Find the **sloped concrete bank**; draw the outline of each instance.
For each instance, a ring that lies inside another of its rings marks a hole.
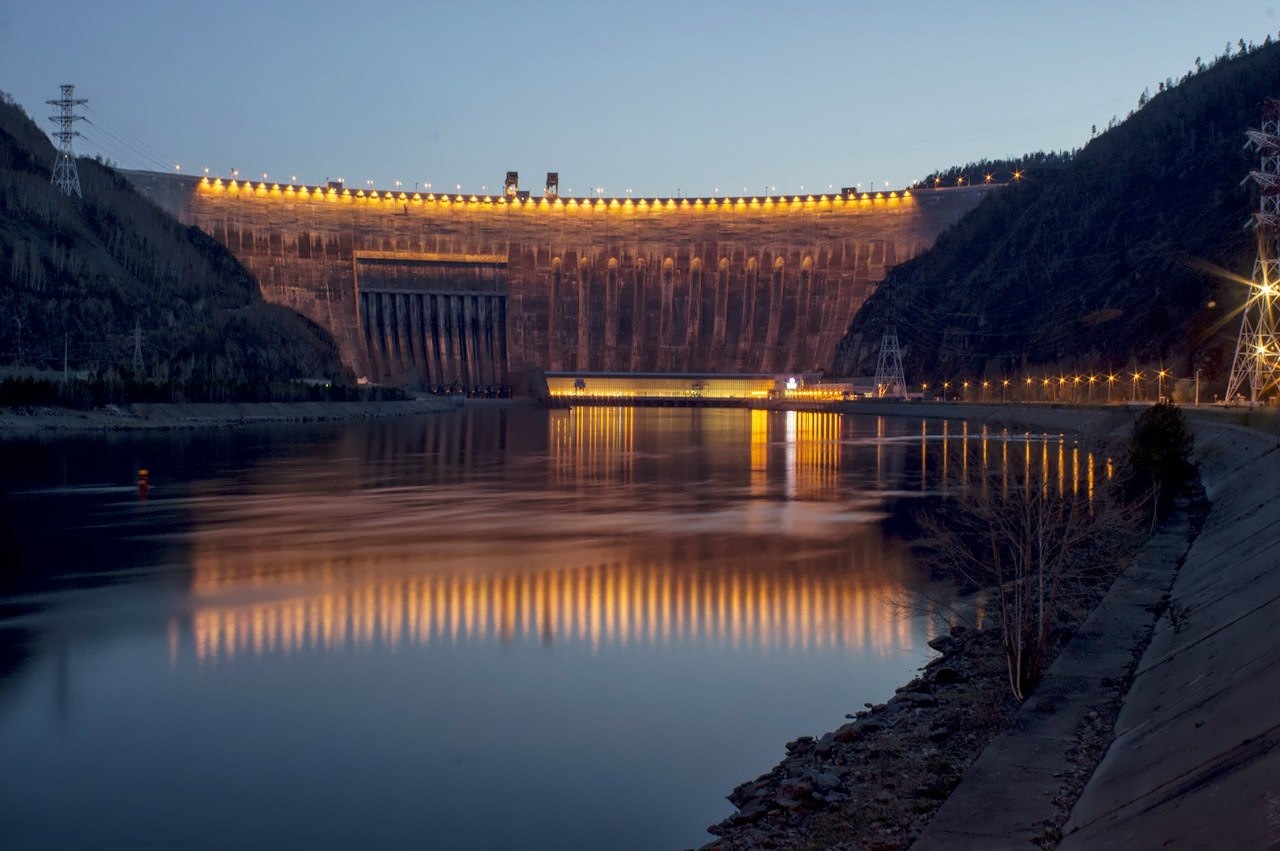
[[[1028,849],[1053,845],[1066,814],[1102,754],[1137,661],[1148,644],[1155,621],[1168,604],[1169,590],[1196,531],[1187,514],[1179,511],[1152,535],[1063,649],[1036,688],[1019,709],[1015,721],[983,750],[912,847],[916,851],[956,851],[960,849]]]
[[[1114,741],[1071,812],[1059,848],[1068,851],[1091,849],[1260,848],[1280,846],[1280,449],[1276,436],[1223,424],[1195,422],[1202,476],[1213,506],[1172,587],[1170,604],[1156,625],[1117,720]]]

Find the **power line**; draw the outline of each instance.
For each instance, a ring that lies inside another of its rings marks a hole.
[[[90,114],[85,120],[105,134],[109,135],[147,160],[172,169],[178,163],[163,152],[151,146],[146,139],[135,134],[103,113],[91,107],[86,107],[86,112]]]

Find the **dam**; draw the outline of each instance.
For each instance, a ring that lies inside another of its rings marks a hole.
[[[541,198],[514,188],[493,196],[350,188],[339,182],[313,186],[133,171],[127,177],[146,195],[188,225],[194,225],[225,246],[257,278],[265,300],[295,309],[329,331],[355,375],[376,383],[486,393],[521,385],[525,376],[538,372],[753,373],[813,372],[826,369],[852,317],[890,268],[919,254],[995,186],[867,192],[850,189],[824,195],[653,198],[561,197],[551,179]]]

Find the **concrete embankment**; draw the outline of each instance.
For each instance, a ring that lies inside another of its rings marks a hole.
[[[1212,506],[1198,535],[1185,546],[1185,524],[1176,522],[1154,537],[1061,656],[1023,710],[1019,723],[985,750],[912,848],[1031,848],[1050,840],[1044,829],[1075,767],[1073,743],[1100,720],[1096,685],[1119,678],[1132,651],[1141,650],[1113,727],[1114,740],[1072,807],[1058,847],[1063,850],[1280,847],[1280,552],[1280,437],[1274,411],[1189,410],[1203,481]],[[1011,420],[1041,427],[1070,427],[1071,410],[966,408],[952,412],[920,412],[916,415]],[[1121,422],[1086,411],[1077,430],[1108,431]]]
[[[459,397],[437,397],[410,401],[350,402],[138,404],[85,411],[49,407],[0,409],[0,435],[26,435],[50,432],[76,432],[225,427],[255,424],[364,419],[440,412],[462,408],[463,400]]]
[[[1072,811],[1060,849],[1257,848],[1280,846],[1280,475],[1280,443],[1275,435],[1201,420],[1195,423],[1202,474],[1213,507],[1173,584],[1169,606],[1158,621],[1117,720],[1114,741]]]

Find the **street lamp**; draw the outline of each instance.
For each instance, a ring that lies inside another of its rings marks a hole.
[[[1164,369],[1160,369],[1158,372],[1158,402],[1164,402],[1163,391],[1163,380],[1170,373]]]
[[[1112,400],[1112,390],[1117,380],[1117,374],[1107,374],[1108,390],[1107,400],[1110,404]]]
[[[1132,401],[1136,403],[1137,397],[1138,382],[1141,377],[1141,371],[1136,371],[1132,374],[1133,380],[1133,390]]]

